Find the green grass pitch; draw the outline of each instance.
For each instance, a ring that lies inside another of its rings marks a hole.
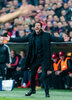
[[[0,91],[0,100],[72,100],[72,90],[50,90],[50,98],[46,98],[45,95],[44,90],[43,89],[39,90],[36,91],[36,94],[34,94],[30,96],[26,97],[25,94],[28,90],[29,92],[29,89],[19,89],[15,88],[15,89],[12,90],[14,91]]]

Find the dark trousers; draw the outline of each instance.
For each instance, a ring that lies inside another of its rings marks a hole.
[[[30,72],[31,74],[30,70],[23,71],[21,70],[19,71],[15,71],[14,78],[14,80],[17,82],[16,86],[21,86],[21,82],[25,83],[29,83],[28,82],[30,79]]]
[[[64,86],[67,86],[68,89],[70,85],[70,81],[69,76],[68,74],[61,74],[59,75],[54,75],[54,88],[57,89],[62,89],[67,88]]]
[[[3,80],[6,79],[6,65],[4,64],[0,64],[0,75],[2,76]]]
[[[22,85],[21,84],[22,79],[20,78],[23,78],[23,73],[24,73],[21,69],[20,71],[16,71],[14,75],[14,80],[18,83],[14,85],[17,87]]]
[[[40,58],[41,59],[37,58],[36,58],[33,63],[31,67],[31,88],[34,92],[35,88],[35,78],[37,71],[40,66],[42,66],[42,74],[40,80],[43,82],[44,86],[45,93],[49,92],[48,81],[47,77],[48,79],[47,74],[47,68],[46,70],[47,66],[46,63]]]
[[[16,68],[7,68],[7,70],[6,79],[10,79],[10,78],[14,79],[15,77]]]
[[[38,86],[44,87],[43,86],[43,85],[41,81],[40,80],[38,82]],[[42,72],[40,73],[38,73],[38,79],[39,79],[41,78]]]
[[[53,73],[49,75],[48,76],[48,81],[49,87],[50,89],[54,88],[54,77]]]
[[[28,83],[30,81],[31,77],[31,71],[30,70],[26,70],[23,75],[23,83]]]
[[[65,85],[68,86],[64,88],[69,88],[70,86],[70,81],[69,74],[63,77],[64,85],[65,87]]]
[[[70,87],[72,87],[72,77],[68,77],[70,78]]]
[[[53,74],[53,80],[54,88],[57,89],[64,89],[64,84],[63,77],[61,75],[57,75]]]
[[[63,78],[64,86],[66,89],[70,87],[70,80],[69,76],[68,71],[64,70],[61,74],[60,73],[62,80]]]

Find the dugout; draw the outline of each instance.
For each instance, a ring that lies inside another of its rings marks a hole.
[[[51,48],[51,53],[55,52],[58,53],[60,51],[64,51],[66,53],[68,52],[72,52],[72,42],[51,42],[51,46],[50,50]],[[27,53],[28,49],[28,42],[24,43],[14,43],[10,42],[7,44],[10,48],[10,50],[16,50],[17,53],[19,53],[19,51],[24,49]]]

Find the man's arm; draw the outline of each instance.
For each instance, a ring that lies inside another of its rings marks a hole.
[[[20,10],[15,11],[17,12],[7,14],[0,17],[0,23],[3,23],[11,20],[19,16],[20,16]]]
[[[29,42],[29,40],[31,33],[29,35],[21,37],[13,38],[12,39],[9,35],[6,37],[2,37],[2,39],[10,42]]]
[[[14,38],[10,38],[10,41],[8,42],[28,42],[29,40],[29,38],[30,34],[27,36]]]
[[[57,37],[50,35],[50,38],[52,42],[64,42],[64,38],[58,37]]]
[[[17,67],[19,61],[19,57],[17,55],[15,63],[11,63],[11,67],[13,68]]]
[[[23,15],[24,16],[30,16],[35,14],[34,10],[35,11],[36,11],[35,7],[31,5],[27,5],[26,0],[24,0],[24,4],[18,9],[14,12],[12,13],[7,14],[0,17],[0,23],[4,23],[11,20],[15,18]]]
[[[57,37],[50,35],[50,41],[55,42],[64,42],[65,40],[65,42],[70,40],[70,37]]]

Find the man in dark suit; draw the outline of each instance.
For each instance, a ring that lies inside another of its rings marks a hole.
[[[6,74],[7,70],[7,67],[10,67],[7,65],[10,65],[11,61],[10,50],[8,46],[3,43],[4,42],[1,34],[0,36],[0,69],[1,75],[3,80],[6,80],[6,76],[7,72]]]
[[[40,22],[36,22],[35,25],[35,31],[27,36],[25,36],[21,38],[12,38],[8,37],[7,39],[11,41],[12,42],[29,42],[29,47],[27,56],[26,61],[26,68],[25,66],[24,70],[28,67],[32,68],[31,69],[31,89],[27,94],[26,92],[25,96],[29,96],[36,93],[35,86],[35,76],[37,72],[39,66],[42,66],[42,73],[41,80],[42,80],[44,84],[45,94],[46,97],[50,97],[49,92],[48,84],[47,79],[47,72],[50,66],[50,42],[53,41],[57,42],[61,41],[64,42],[62,41],[67,41],[70,39],[68,38],[63,38],[65,39],[51,36],[48,32],[44,32],[41,28],[42,28],[42,24]]]

